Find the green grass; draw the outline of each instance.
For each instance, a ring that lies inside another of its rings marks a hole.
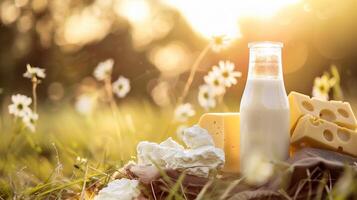
[[[56,195],[60,193],[77,193],[81,192],[83,181],[104,183],[113,172],[129,160],[135,159],[136,146],[139,141],[146,140],[159,142],[170,136],[176,137],[175,129],[177,124],[171,123],[172,109],[159,109],[146,101],[138,102],[129,101],[126,103],[122,103],[118,108],[119,117],[116,121],[112,116],[111,112],[105,104],[98,108],[89,116],[80,115],[69,105],[52,110],[48,107],[40,110],[40,118],[38,122],[38,129],[36,133],[32,133],[20,127],[21,123],[17,122],[4,111],[1,119],[0,162],[0,193],[3,198],[14,197],[43,197]],[[85,167],[76,165],[77,156],[88,159],[88,169],[86,179],[84,179]],[[114,123],[119,123],[121,138],[115,128]],[[124,156],[121,162],[121,152]]]
[[[146,101],[133,101],[129,100],[118,104],[119,119],[115,120],[112,116],[111,112],[105,104],[99,106],[90,116],[84,116],[77,113],[70,104],[61,106],[45,105],[41,107],[39,114],[38,129],[36,133],[31,133],[21,127],[7,112],[6,106],[1,116],[0,133],[0,199],[55,199],[78,198],[91,199],[96,192],[110,180],[114,172],[129,160],[135,160],[136,148],[137,143],[143,140],[159,142],[171,136],[177,139],[176,129],[179,124],[172,122],[172,108],[161,109]],[[215,179],[204,188],[199,195],[199,199],[225,199],[231,189],[242,181],[237,177],[226,181]],[[354,192],[357,184],[356,174],[348,170],[349,175],[344,176],[344,180],[340,181],[336,190],[331,189],[327,190],[326,182],[322,182],[319,193],[329,191],[330,196],[342,199]],[[179,180],[177,184],[173,183],[168,193],[170,199],[185,199]],[[190,125],[196,123],[203,110],[198,110],[195,116],[186,124]],[[88,159],[88,163],[78,163],[75,158],[79,157]],[[121,138],[117,133],[114,124],[119,123],[121,131]],[[228,107],[218,109],[234,110]],[[118,146],[120,138],[122,146]],[[121,152],[124,156],[121,162]],[[306,185],[309,180],[304,180]],[[284,189],[280,192],[285,194]],[[345,181],[349,183],[346,187]]]

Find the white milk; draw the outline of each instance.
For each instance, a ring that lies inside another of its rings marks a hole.
[[[273,43],[264,42],[260,43],[254,43],[249,45],[250,49],[250,58],[248,78],[240,106],[240,147],[241,169],[243,173],[247,167],[248,158],[255,157],[256,153],[266,161],[280,161],[288,159],[289,147],[289,105],[282,76],[281,53],[282,43]]]

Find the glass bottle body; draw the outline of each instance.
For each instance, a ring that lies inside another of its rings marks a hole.
[[[250,163],[249,159],[258,157],[262,158],[266,161],[280,161],[288,159],[289,149],[289,105],[287,95],[285,89],[282,72],[281,55],[281,43],[262,42],[260,43],[253,43],[249,45],[250,49],[250,58],[248,76],[246,86],[243,95],[240,108],[240,148],[241,169],[243,173],[248,166],[246,165]]]

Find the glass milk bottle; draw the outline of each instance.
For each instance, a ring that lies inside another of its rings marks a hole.
[[[250,52],[248,76],[240,107],[240,147],[241,169],[243,174],[248,167],[252,167],[248,164],[253,162],[249,159],[263,158],[266,162],[282,161],[288,159],[289,147],[289,105],[283,79],[281,53],[282,43],[274,42],[255,42],[249,44]]]

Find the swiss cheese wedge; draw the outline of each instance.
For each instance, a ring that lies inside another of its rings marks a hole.
[[[291,92],[288,97],[290,105],[290,126],[291,134],[299,119],[304,115],[308,114],[314,117],[320,118],[337,124],[340,126],[348,128],[354,130],[357,128],[357,121],[349,103],[340,101],[327,101],[321,100],[314,98],[310,98],[309,96],[295,92]]]

